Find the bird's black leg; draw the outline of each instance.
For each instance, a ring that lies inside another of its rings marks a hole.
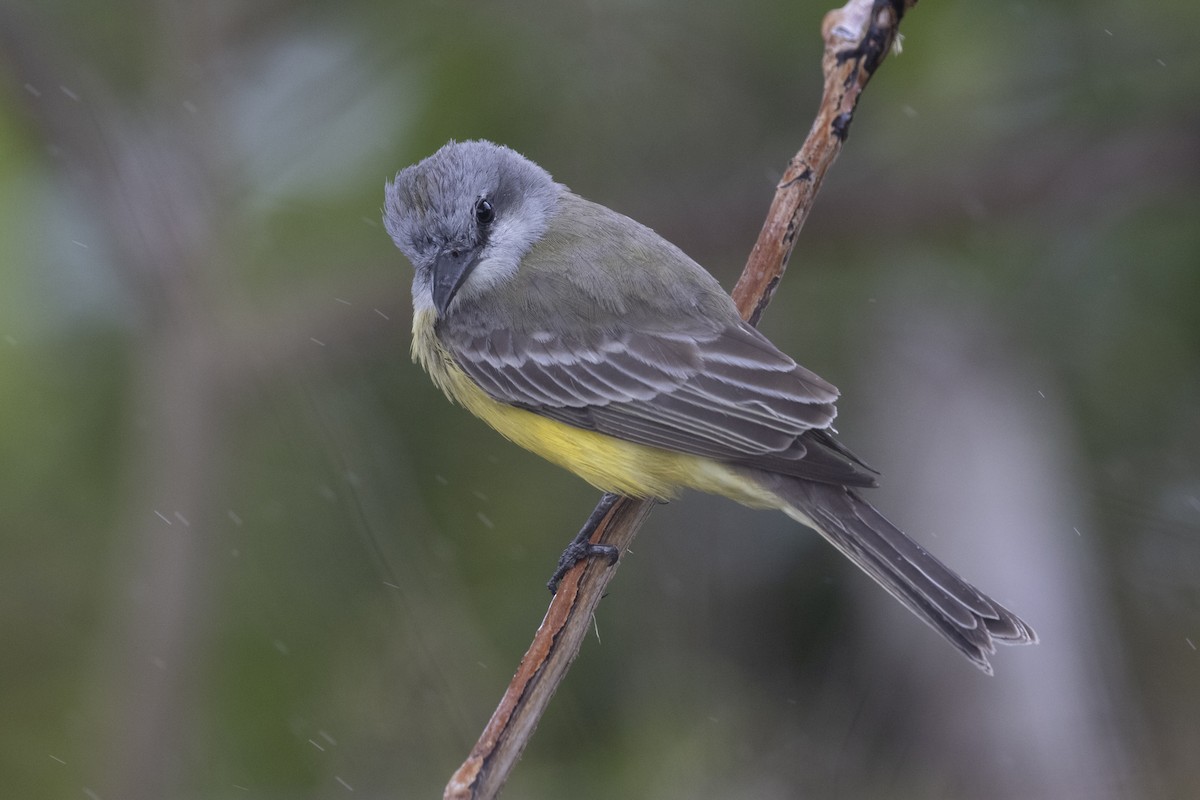
[[[606,557],[610,565],[616,563],[620,554],[619,550],[616,546],[590,543],[590,538],[601,521],[620,497],[616,494],[606,493],[575,538],[568,545],[560,557],[555,571],[547,584],[547,588],[554,594],[563,576],[578,563],[588,557],[602,555]]]

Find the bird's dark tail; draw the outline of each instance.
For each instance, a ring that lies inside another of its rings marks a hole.
[[[758,482],[786,503],[784,512],[815,529],[898,600],[948,640],[984,672],[993,674],[986,655],[995,653],[995,644],[1019,645],[1037,643],[1037,634],[1024,621],[965,581],[882,516],[853,489],[761,472],[754,474]]]

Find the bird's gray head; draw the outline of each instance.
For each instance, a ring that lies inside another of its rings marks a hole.
[[[444,315],[456,295],[473,296],[513,277],[522,258],[543,234],[563,189],[545,170],[509,148],[484,141],[450,142],[431,156],[400,171],[386,187],[384,223],[389,235],[415,268],[413,295],[415,309],[435,308],[439,316]]]

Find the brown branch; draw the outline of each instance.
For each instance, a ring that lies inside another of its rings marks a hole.
[[[851,0],[842,8],[829,12],[822,23],[824,92],[816,120],[800,151],[791,159],[778,187],[760,235],[732,295],[740,312],[749,321],[756,324],[783,275],[796,238],[809,213],[821,182],[843,145],[860,94],[893,45],[902,16],[917,0]],[[590,627],[591,616],[620,563],[609,565],[604,559],[592,558],[582,562],[566,574],[510,685],[466,761],[456,771],[443,792],[447,800],[481,800],[498,796],[560,682],[564,679]],[[590,541],[612,545],[624,554],[654,505],[654,501],[621,498],[597,521]]]
[[[890,2],[850,0],[843,8],[828,12],[823,20],[822,33],[825,44],[822,66],[825,79],[822,101],[810,132],[798,153],[791,159],[779,183],[762,229],[732,295],[743,317],[756,325],[782,278],[796,238],[811,209],[826,172],[839,153],[847,135],[860,94],[893,44],[901,17],[917,0]]]

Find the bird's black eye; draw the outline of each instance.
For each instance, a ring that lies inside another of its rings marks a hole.
[[[486,198],[480,198],[475,205],[475,217],[478,224],[483,225],[488,225],[495,219],[495,212],[491,203]]]

